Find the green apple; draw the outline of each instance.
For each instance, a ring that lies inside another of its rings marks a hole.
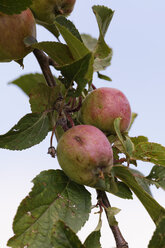
[[[123,132],[127,130],[130,124],[131,118],[131,108],[129,103],[125,95],[119,90],[114,88],[103,87],[95,90],[90,93],[84,100],[81,109],[79,113],[79,118],[82,123],[85,124],[93,125],[105,132],[110,133],[114,133],[114,120],[119,117],[121,118],[121,123],[120,128],[121,132]]]
[[[19,14],[11,15],[7,15],[3,13],[0,12],[0,62],[8,62],[12,60],[17,60],[21,59],[27,55],[31,50],[30,48],[25,46],[24,42],[24,38],[30,36],[36,37],[36,27],[35,20],[32,13],[30,9],[27,9]]]
[[[57,155],[58,161],[61,167],[64,171],[67,176],[72,180],[80,184],[87,185],[92,187],[95,186],[98,181],[104,174],[109,174],[113,163],[113,152],[110,144],[107,138],[102,131],[95,127],[90,125],[78,125],[71,128],[63,134],[58,143],[57,150]]]
[[[63,15],[65,16],[69,15],[72,11],[74,7],[76,0],[33,0],[31,7],[32,12],[33,12],[36,19],[39,24],[43,22],[47,23],[52,24],[55,19],[56,16],[59,15]]]

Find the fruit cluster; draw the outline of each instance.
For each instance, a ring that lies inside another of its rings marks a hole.
[[[119,117],[121,118],[120,128],[122,132],[126,131],[129,126],[131,118],[131,109],[128,100],[122,92],[116,89],[103,87],[103,88],[95,89],[84,99],[78,117],[79,121],[82,125],[73,126],[59,139],[57,150],[57,157],[60,165],[66,174],[74,181],[80,184],[92,186],[96,185],[99,178],[103,178],[104,174],[108,174],[113,164],[113,153],[111,145],[106,136],[106,134],[114,134],[114,120]],[[35,20],[39,23],[43,23],[52,24],[56,16],[60,14],[66,16],[71,13],[75,4],[76,0],[34,0],[31,6],[31,10],[28,9],[17,15],[7,15],[3,13],[0,13],[0,33],[2,34],[0,37],[0,62],[7,62],[13,60],[19,60],[26,56],[32,50],[24,45],[24,39],[29,36],[36,38],[36,29]],[[34,13],[35,19],[33,16]]]
[[[74,181],[80,184],[91,186],[95,186],[99,178],[103,178],[104,174],[108,174],[113,164],[113,153],[111,145],[105,134],[114,134],[114,129],[113,124],[115,119],[119,117],[121,118],[120,129],[122,133],[128,129],[131,119],[131,110],[129,102],[123,93],[117,89],[104,87],[96,89],[86,96],[82,104],[79,114],[79,118],[84,125],[78,125],[71,128],[60,138],[57,148],[57,157],[60,165],[66,174]]]

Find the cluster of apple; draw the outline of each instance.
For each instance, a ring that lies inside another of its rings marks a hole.
[[[92,186],[96,184],[98,178],[109,172],[113,163],[113,153],[111,145],[105,134],[108,133],[114,134],[114,119],[120,117],[121,119],[121,133],[128,129],[131,119],[131,109],[128,100],[122,92],[116,89],[110,88],[100,88],[92,91],[85,99],[79,112],[79,119],[82,124],[73,127],[63,134],[58,143],[57,150],[57,157],[60,165],[66,174],[74,181],[81,184]],[[44,23],[52,23],[55,17],[60,14],[65,15],[70,14],[73,9],[76,0],[33,0],[31,8],[26,10],[19,14],[11,15],[0,13],[0,62],[7,62],[13,60],[18,60],[23,58],[32,50],[24,45],[24,38],[30,36],[36,38],[36,26],[35,21]]]
[[[113,151],[110,143],[105,134],[114,134],[114,120],[119,117],[121,118],[120,127],[121,133],[127,130],[130,124],[131,118],[131,110],[130,105],[125,95],[117,89],[111,88],[103,87],[94,90],[90,93],[87,96],[84,100],[78,117],[83,125],[74,126],[64,133],[58,142],[57,151],[57,157],[60,165],[66,174],[74,181],[80,184],[91,186],[95,186],[99,178],[104,178],[104,175],[110,173],[113,163]]]
[[[30,48],[25,46],[24,41],[25,37],[31,37],[36,38],[36,21],[39,23],[53,23],[56,16],[60,14],[65,16],[69,15],[72,11],[76,0],[33,0],[31,7],[27,10],[23,11],[19,14],[9,15],[0,12],[0,34],[1,32],[0,41],[0,62],[9,62],[12,60],[19,60],[25,57],[31,50]]]

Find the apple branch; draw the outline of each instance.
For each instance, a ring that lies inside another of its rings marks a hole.
[[[52,65],[54,66],[55,64],[49,57],[44,54],[44,52],[38,49],[34,49],[33,52],[40,66],[46,81],[48,85],[48,86],[52,87],[56,86],[56,83],[49,66]]]
[[[102,206],[103,206],[104,209],[107,217],[108,222],[114,236],[116,242],[117,248],[128,248],[128,244],[123,237],[119,228],[118,224],[112,225],[109,220],[110,220],[109,216],[109,212],[107,210],[108,208],[112,208],[111,207],[110,203],[105,192],[100,190],[97,190],[97,195],[98,203]],[[117,223],[116,219],[117,218],[113,217],[114,218],[114,222]]]

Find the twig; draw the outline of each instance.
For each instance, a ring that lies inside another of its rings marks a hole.
[[[76,112],[80,110],[82,103],[82,97],[80,95],[78,104],[75,108],[71,108],[70,110],[67,111],[70,112]]]
[[[105,192],[100,190],[97,190],[97,198],[100,203],[104,208],[107,218],[110,227],[114,236],[116,243],[117,248],[128,248],[128,244],[123,237],[119,228],[117,224],[113,225],[111,225],[110,221],[109,223],[109,219],[107,208],[111,208],[110,202],[109,201]],[[115,216],[114,218],[115,222],[116,222]]]
[[[43,53],[45,52],[43,52],[38,49],[34,49],[33,52],[40,66],[44,76],[48,85],[48,86],[52,87],[56,86],[56,83],[51,71],[49,67],[50,63],[50,58]]]
[[[91,85],[93,89],[93,90],[97,89],[95,85],[93,84],[91,84]]]

